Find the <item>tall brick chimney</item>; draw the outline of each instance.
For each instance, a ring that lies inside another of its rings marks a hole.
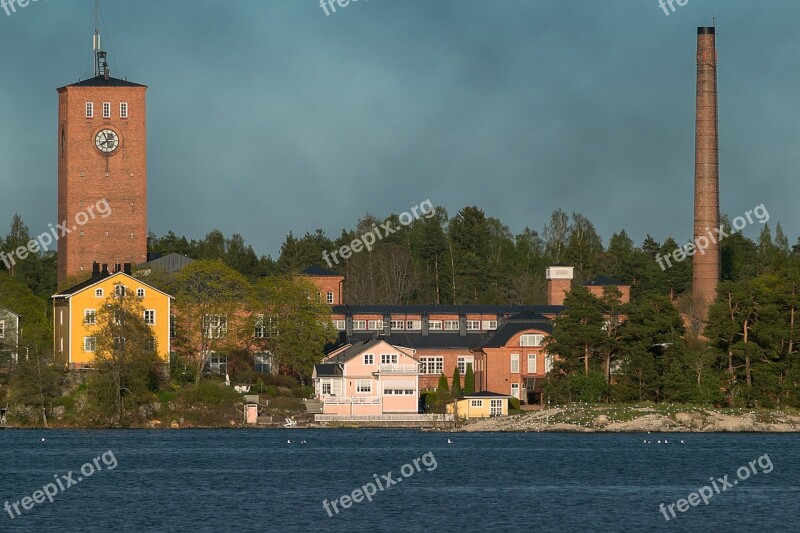
[[[546,268],[546,278],[548,282],[548,294],[547,301],[548,305],[563,305],[566,294],[570,291],[572,280],[574,276],[574,267],[565,265],[554,265]]]
[[[701,321],[707,318],[709,306],[714,300],[720,275],[720,261],[719,246],[716,240],[717,234],[712,231],[719,226],[719,168],[718,135],[717,68],[717,56],[714,27],[699,27],[697,33],[697,82],[696,105],[696,142],[694,220],[694,232],[695,242],[709,242],[704,254],[696,253],[693,257],[693,280],[692,291],[694,312],[694,318]]]

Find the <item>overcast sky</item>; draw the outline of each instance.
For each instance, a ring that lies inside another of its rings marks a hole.
[[[327,16],[316,0],[105,0],[102,4],[113,75],[148,85],[149,229],[160,235],[170,230],[198,239],[216,227],[227,235],[240,232],[259,254],[276,256],[287,233],[298,235],[320,228],[333,238],[367,212],[382,218],[429,199],[453,215],[465,205],[476,205],[518,234],[526,225],[540,231],[554,208],[582,212],[594,222],[606,245],[611,234],[624,227],[638,244],[648,232],[660,240],[669,235],[687,241],[692,233],[696,27],[710,25],[713,14],[718,27],[722,212],[735,216],[763,202],[771,215],[770,227],[779,221],[793,243],[800,232],[800,116],[799,2],[792,0],[690,0],[667,17],[654,0],[358,0]],[[7,233],[12,214],[18,211],[35,235],[56,221],[57,88],[91,75],[92,0],[38,0],[8,16],[0,8],[0,233]]]

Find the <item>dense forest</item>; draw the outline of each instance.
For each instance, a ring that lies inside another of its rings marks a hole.
[[[398,230],[379,241],[371,251],[362,251],[330,268],[346,275],[346,302],[354,304],[541,304],[546,302],[545,267],[558,262],[575,266],[575,285],[601,274],[632,285],[632,303],[621,307],[611,295],[603,299],[587,298],[588,291],[574,289],[566,302],[566,313],[557,320],[548,350],[562,357],[547,386],[554,400],[675,401],[736,405],[800,405],[800,367],[795,317],[800,297],[800,238],[793,247],[779,224],[773,230],[765,222],[755,242],[737,231],[721,241],[721,283],[702,340],[692,325],[691,259],[662,270],[655,258],[671,254],[680,244],[671,237],[660,243],[649,235],[637,246],[623,229],[611,236],[606,246],[590,220],[585,215],[555,210],[540,232],[529,228],[514,236],[504,224],[476,207],[465,207],[452,218],[441,207],[431,218],[423,217],[406,226],[394,215],[389,218]],[[216,229],[199,241],[169,233],[160,237],[150,235],[150,252],[183,254],[196,259],[220,260],[252,283],[275,274],[298,273],[314,263],[327,268],[322,256],[353,241],[384,221],[368,214],[334,239],[319,230],[299,238],[289,233],[277,259],[257,255],[240,234],[227,238]],[[56,257],[53,251],[35,253],[0,276],[0,305],[27,309],[43,346],[47,345],[47,298],[55,292]],[[31,236],[20,216],[13,217],[10,234],[0,240],[0,251],[8,252],[27,243]],[[727,217],[722,217],[726,228],[732,227]]]

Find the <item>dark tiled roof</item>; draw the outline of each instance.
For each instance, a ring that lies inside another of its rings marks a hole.
[[[369,340],[355,340],[352,345],[334,357],[327,361],[327,363],[336,363],[345,362],[366,350],[379,343],[383,339],[371,339]]]
[[[376,315],[395,314],[410,314],[417,315],[425,313],[429,315],[434,314],[515,314],[528,311],[540,314],[559,314],[564,308],[563,306],[547,305],[521,305],[516,304],[512,305],[337,305],[332,308],[334,314],[372,314]]]
[[[341,367],[338,364],[324,363],[322,364],[316,364],[314,365],[317,377],[341,377],[343,374]]]
[[[462,349],[466,350],[479,344],[488,338],[487,333],[468,333],[464,337],[457,333],[449,333],[435,332],[423,336],[421,331],[412,333],[395,331],[389,336],[380,336],[378,340],[384,340],[391,345],[396,346],[417,349],[445,349],[449,348]],[[363,333],[354,333],[350,339],[367,338],[372,338],[372,333],[365,332]]]
[[[57,295],[60,296],[72,295],[105,279],[113,275],[113,273],[105,272],[101,272],[100,274],[65,290],[59,291]]]
[[[318,265],[312,265],[300,273],[308,276],[321,277],[340,277],[343,275],[323,268]]]
[[[162,270],[168,273],[175,273],[180,271],[187,266],[195,261],[191,258],[174,252],[152,259],[145,263],[140,264],[137,268],[140,270],[145,270],[149,268],[153,269]]]
[[[512,396],[499,393],[488,391],[481,391],[483,392],[478,392],[468,395],[463,395],[462,398],[509,398]]]
[[[116,78],[110,77],[106,80],[104,76],[98,76],[81,81],[65,86],[68,87],[146,87],[148,86]]]
[[[552,334],[552,322],[548,319],[540,315],[525,313],[521,313],[510,318],[508,322],[501,327],[488,339],[477,347],[482,348],[495,348],[504,347],[513,336],[526,330],[535,330],[542,331],[548,334]]]
[[[585,286],[599,286],[603,287],[608,286],[624,286],[629,285],[619,281],[615,279],[604,276],[599,276],[588,281],[583,284]]]

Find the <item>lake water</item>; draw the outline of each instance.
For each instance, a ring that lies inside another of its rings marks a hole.
[[[15,519],[2,509],[0,531],[352,531],[596,531],[689,530],[796,531],[800,506],[800,435],[768,434],[667,434],[668,444],[656,444],[664,435],[620,434],[567,434],[427,433],[405,430],[293,430],[68,431],[0,430],[0,506],[8,501]],[[713,492],[712,477],[720,492],[681,513],[675,503],[706,485]],[[362,501],[356,503],[339,500],[335,510],[330,503],[346,494]],[[33,494],[51,482],[52,504],[44,493]],[[658,508],[664,502],[669,522]],[[364,500],[363,490],[375,494]],[[719,482],[726,474],[729,487]],[[673,504],[673,519],[667,505]]]

